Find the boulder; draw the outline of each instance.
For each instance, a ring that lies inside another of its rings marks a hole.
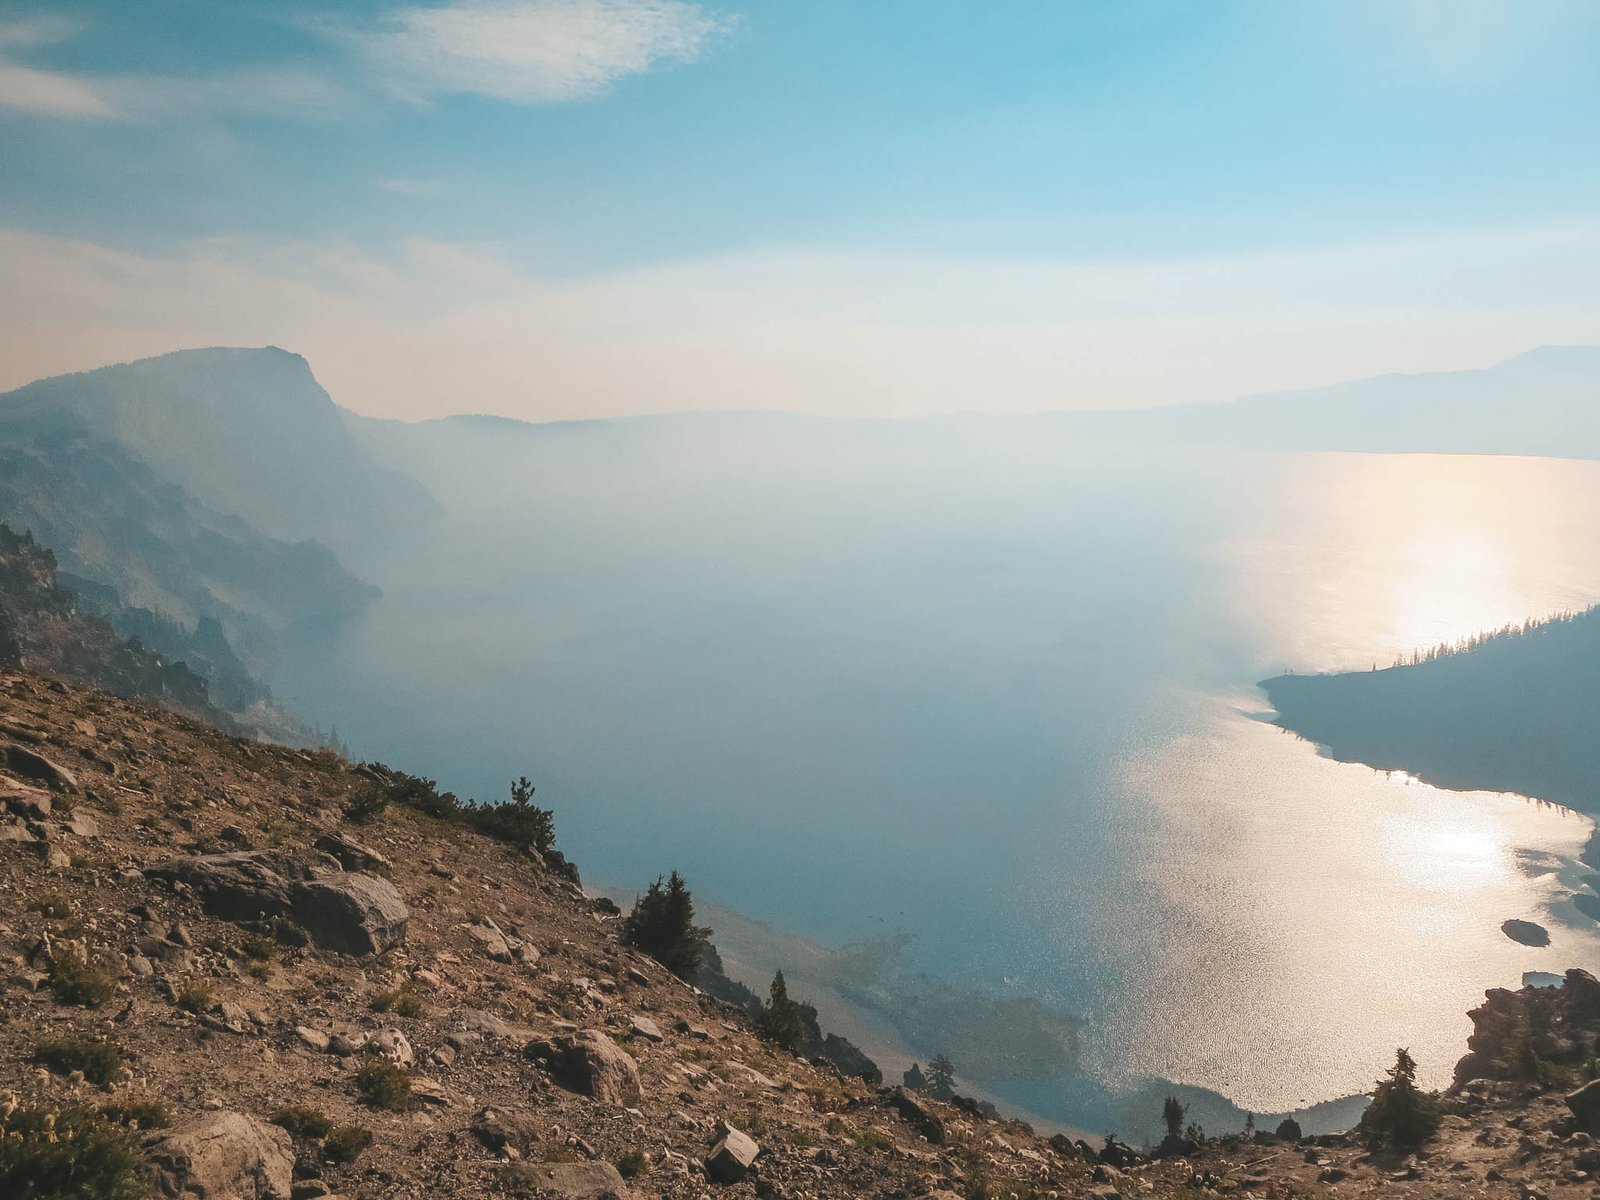
[[[1600,1128],[1600,1080],[1595,1080],[1566,1095],[1565,1102],[1583,1128],[1593,1130]]]
[[[1587,971],[1575,968],[1565,972],[1562,993],[1562,1004],[1565,1020],[1577,1024],[1585,1024],[1600,1018],[1600,981]]]
[[[601,1162],[585,1163],[544,1163],[522,1164],[505,1168],[503,1174],[512,1191],[555,1197],[561,1200],[632,1200],[633,1195],[614,1166]]]
[[[1285,1141],[1299,1141],[1303,1135],[1301,1127],[1294,1118],[1290,1117],[1284,1119],[1276,1128],[1275,1132],[1277,1137]]]
[[[937,1115],[922,1099],[903,1087],[897,1087],[890,1098],[891,1105],[930,1142],[943,1145],[945,1133],[942,1121]]]
[[[654,1043],[661,1043],[664,1039],[664,1035],[657,1024],[650,1018],[640,1015],[636,1015],[630,1018],[629,1027],[631,1034]]]
[[[0,742],[0,765],[13,774],[21,778],[44,784],[54,789],[76,791],[78,786],[75,775],[67,769],[36,752],[12,742]]]
[[[708,1177],[723,1183],[737,1183],[745,1178],[760,1152],[760,1147],[753,1138],[736,1128],[725,1127],[725,1132],[714,1145],[705,1160],[705,1167]]]
[[[409,1068],[415,1065],[415,1054],[410,1042],[400,1030],[390,1028],[382,1030],[372,1035],[367,1041],[365,1049],[380,1056],[401,1067]]]
[[[262,854],[253,852],[233,852],[222,854],[192,856],[164,861],[144,870],[148,877],[188,885],[201,900],[207,912],[227,920],[241,921],[287,914],[290,910],[289,883]]]
[[[515,1038],[520,1035],[517,1028],[494,1014],[479,1009],[463,1008],[458,1015],[458,1024],[462,1031],[497,1039]],[[520,1036],[526,1036],[525,1030]]]
[[[349,873],[303,882],[294,886],[292,896],[294,917],[320,948],[356,955],[377,954],[404,943],[410,912],[398,890],[388,880],[361,873]]]
[[[201,1200],[291,1200],[294,1154],[290,1135],[284,1130],[241,1113],[226,1110],[208,1114],[146,1145],[160,1195]]]
[[[541,1040],[530,1043],[526,1049],[528,1056],[546,1063],[559,1083],[577,1093],[589,1096],[602,1103],[624,1106],[637,1102],[640,1097],[640,1079],[637,1062],[605,1034],[591,1030],[549,1041]]]
[[[319,948],[357,955],[378,954],[404,941],[410,912],[396,888],[385,879],[357,872],[344,872],[299,881],[290,877],[297,869],[295,863],[276,860],[258,852],[242,851],[167,860],[146,869],[146,876],[186,885],[200,897],[207,912],[227,920],[243,921],[290,916]]]
[[[479,945],[487,957],[495,961],[509,964],[514,960],[509,942],[501,930],[491,921],[485,921],[466,926],[468,933]]]
[[[478,1112],[473,1119],[470,1131],[488,1148],[497,1152],[512,1151],[521,1156],[526,1156],[541,1140],[544,1130],[531,1114],[486,1107]]]

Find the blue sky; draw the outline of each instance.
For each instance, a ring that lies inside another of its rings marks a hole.
[[[128,0],[0,9],[0,278],[4,381],[213,340],[301,348],[343,403],[409,416],[473,407],[536,417],[707,407],[780,407],[844,413],[1093,407],[1201,399],[1385,370],[1476,364],[1545,341],[1595,340],[1600,174],[1600,5],[1552,0],[954,3],[947,0],[696,4],[671,0],[484,0],[316,5]]]

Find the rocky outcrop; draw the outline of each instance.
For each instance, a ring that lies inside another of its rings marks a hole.
[[[74,773],[43,755],[13,742],[0,742],[0,766],[17,777],[63,791],[76,791],[79,786]]]
[[[209,913],[227,920],[242,921],[286,915],[290,911],[289,882],[262,854],[254,852],[235,852],[223,854],[191,856],[164,861],[144,870],[148,877],[185,885],[194,892]]]
[[[293,916],[319,947],[353,955],[377,954],[404,942],[410,913],[395,885],[379,877],[357,872],[349,872],[301,883],[294,888],[291,897]]]
[[[200,1200],[291,1200],[294,1156],[291,1138],[284,1130],[238,1112],[220,1111],[200,1118],[149,1144],[148,1151],[158,1192],[166,1197]]]
[[[891,1102],[894,1108],[931,1143],[942,1144],[946,1138],[943,1122],[928,1104],[904,1087],[899,1087],[892,1093]]]
[[[570,1036],[531,1042],[526,1049],[527,1056],[544,1064],[562,1086],[607,1104],[625,1106],[637,1102],[640,1096],[640,1079],[637,1061],[605,1034],[591,1029]]]
[[[410,913],[395,885],[379,877],[358,872],[340,872],[315,878],[293,879],[291,873],[309,874],[309,870],[292,861],[272,858],[258,852],[245,851],[223,854],[193,856],[165,861],[147,869],[146,876],[188,886],[200,899],[209,913],[236,922],[288,917],[320,948],[355,955],[372,955],[404,942]]]

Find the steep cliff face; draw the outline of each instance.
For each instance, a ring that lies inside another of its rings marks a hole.
[[[87,436],[113,444],[210,510],[239,518],[267,537],[293,543],[312,539],[342,550],[364,539],[394,533],[435,513],[436,505],[421,486],[374,463],[351,436],[337,408],[301,356],[273,347],[190,350],[40,381],[0,397],[0,435],[26,433]]]
[[[334,550],[402,533],[437,510],[421,486],[376,464],[359,446],[303,359],[279,349],[189,351],[42,381],[0,396],[0,519],[52,547],[64,575],[84,599],[115,613],[117,628],[170,655],[176,651],[170,628],[207,630],[211,678],[230,691],[224,702],[239,708],[273,663],[277,634],[298,623],[343,619],[362,610],[378,593],[347,571]]]

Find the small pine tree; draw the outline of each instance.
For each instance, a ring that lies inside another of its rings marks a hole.
[[[954,1070],[952,1062],[942,1053],[935,1056],[930,1062],[927,1075],[927,1091],[937,1099],[946,1101],[954,1097]]]
[[[1437,1132],[1442,1116],[1438,1095],[1421,1091],[1416,1084],[1417,1063],[1404,1047],[1397,1050],[1395,1065],[1375,1087],[1371,1103],[1361,1119],[1359,1131],[1372,1148],[1384,1146],[1402,1150],[1414,1150]]]
[[[699,968],[711,930],[695,925],[692,897],[681,876],[674,870],[665,881],[659,877],[636,902],[624,923],[623,937],[626,942],[652,956],[681,978],[691,977]]]
[[[1182,1135],[1184,1119],[1186,1114],[1186,1107],[1174,1095],[1170,1095],[1163,1101],[1162,1119],[1166,1129],[1166,1136],[1171,1139],[1179,1139]]]
[[[766,1037],[784,1049],[793,1052],[797,1050],[806,1032],[799,1005],[789,997],[784,976],[780,969],[775,975],[770,987],[768,1000],[756,1018],[757,1029]]]
[[[911,1068],[903,1073],[903,1084],[908,1090],[927,1091],[928,1081],[921,1068],[919,1063],[913,1062]]]
[[[1253,1112],[1247,1111],[1245,1117],[1244,1129],[1243,1132],[1246,1137],[1253,1137],[1255,1130],[1255,1117]]]

